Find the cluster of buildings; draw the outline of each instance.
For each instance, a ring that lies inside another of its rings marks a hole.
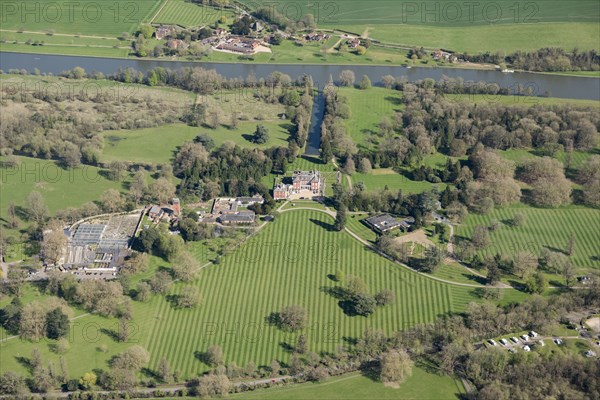
[[[214,200],[210,215],[200,214],[199,221],[206,223],[219,223],[223,225],[252,225],[256,220],[256,215],[254,211],[248,209],[249,206],[256,204],[264,204],[264,199],[261,195],[257,195],[250,197],[224,198],[218,198]]]
[[[458,60],[458,59],[453,53],[438,49],[432,53],[432,57],[434,61],[447,61],[454,62]]]
[[[219,41],[219,43],[213,48],[217,50],[233,52],[243,54],[255,54],[262,44],[261,40],[239,36],[232,36],[230,35]]]
[[[359,38],[355,38],[347,41],[347,44],[350,49],[354,49],[358,48],[361,44],[361,40]]]
[[[304,38],[307,41],[316,41],[318,42],[326,40],[330,38],[330,35],[327,34],[323,32],[312,32],[310,33],[305,35]]]
[[[168,204],[162,205],[151,205],[146,208],[146,212],[149,218],[153,223],[157,224],[163,221],[166,221],[173,225],[176,224],[180,217],[181,213],[181,204],[179,198],[173,198]]]
[[[264,46],[264,41],[260,39],[242,36],[231,35],[225,28],[215,28],[211,37],[201,40],[200,43],[204,45],[211,46],[213,50],[238,53],[245,55],[249,55],[254,54],[260,51],[271,51],[268,47]],[[186,49],[190,47],[190,43],[175,37],[182,29],[176,26],[167,25],[157,27],[154,34],[155,38],[159,40],[167,39],[166,45],[170,50]],[[253,24],[253,29],[256,33],[262,31],[264,28],[258,21]]]
[[[62,271],[68,271],[82,278],[88,277],[112,279],[126,257],[130,255],[131,242],[141,224],[143,213],[129,214],[112,216],[105,219],[99,219],[75,224],[64,231],[67,238],[67,244],[64,258],[57,268]]]
[[[386,233],[396,229],[400,229],[404,231],[408,231],[415,222],[415,219],[412,217],[408,217],[401,220],[395,218],[388,214],[380,214],[366,219],[365,222],[371,229],[380,234]]]
[[[276,200],[292,200],[306,198],[308,199],[319,196],[323,196],[325,183],[321,173],[318,171],[294,171],[291,182],[280,181],[282,182],[276,182],[273,191],[273,198]]]

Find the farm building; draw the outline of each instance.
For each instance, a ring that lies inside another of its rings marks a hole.
[[[254,223],[256,216],[253,211],[242,211],[236,214],[225,214],[218,217],[217,221],[225,225],[235,225],[250,224]]]
[[[157,40],[161,40],[166,37],[175,35],[177,32],[176,28],[173,26],[167,25],[169,26],[160,26],[156,29],[155,33],[155,37]]]
[[[359,47],[361,43],[360,39],[352,39],[348,41],[347,44],[349,48],[354,49]]]
[[[170,222],[176,222],[181,213],[181,204],[179,198],[173,198],[169,204],[160,206],[156,205],[150,206],[147,210],[148,217],[156,223],[157,223],[163,220],[166,220]]]
[[[329,35],[322,32],[312,32],[305,35],[305,40],[310,41],[321,41],[329,39]]]
[[[257,40],[242,37],[234,36],[230,36],[222,42],[216,46],[216,50],[222,50],[245,54],[254,54],[259,47],[261,42]]]

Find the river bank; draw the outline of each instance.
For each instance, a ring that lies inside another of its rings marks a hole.
[[[383,76],[388,75],[412,81],[427,79],[441,80],[446,77],[481,84],[495,84],[500,87],[509,89],[509,93],[517,94],[520,90],[528,88],[532,96],[550,95],[551,97],[592,100],[600,100],[600,79],[592,79],[570,76],[518,72],[507,74],[494,70],[415,67],[362,65],[277,64],[193,62],[112,58],[32,54],[25,53],[0,52],[0,69],[5,71],[23,69],[32,74],[36,68],[40,73],[57,74],[78,66],[89,72],[93,71],[111,74],[121,69],[130,68],[145,72],[157,67],[176,69],[195,66],[210,69],[214,69],[227,78],[245,78],[252,75],[257,79],[266,78],[272,73],[277,71],[290,75],[293,79],[306,75],[312,76],[316,88],[321,89],[332,79],[336,81],[343,70],[353,70],[358,80],[365,74],[376,84],[380,83]]]
[[[375,53],[376,57],[361,57],[355,56],[350,59],[324,53],[320,59],[312,59],[308,57],[284,57],[280,60],[271,53],[259,53],[251,57],[238,55],[234,53],[214,52],[204,59],[195,59],[188,57],[139,57],[132,55],[129,48],[115,45],[93,45],[45,44],[41,46],[34,46],[23,43],[0,43],[0,53],[8,53],[42,55],[50,55],[72,57],[105,58],[136,61],[151,61],[177,63],[200,63],[227,64],[231,63],[251,65],[267,64],[272,65],[330,65],[351,67],[356,66],[369,66],[380,67],[397,66],[409,69],[414,68],[422,68],[456,70],[475,70],[498,71],[497,66],[490,64],[483,64],[466,62],[453,64],[449,63],[436,62],[432,60],[421,60],[416,64],[402,55],[396,54],[393,58],[390,49],[379,48],[383,53]],[[548,72],[515,70],[515,72],[532,74],[596,78],[600,78],[600,71],[582,71]]]

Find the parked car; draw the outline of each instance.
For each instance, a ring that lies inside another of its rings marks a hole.
[[[528,341],[529,339],[530,338],[526,335],[521,335],[521,339],[524,341]]]
[[[519,339],[518,338],[513,336],[512,338],[511,336],[511,341],[515,342],[513,343],[518,343],[519,341]]]
[[[506,339],[502,338],[501,340],[500,338],[500,343],[505,346],[509,344],[509,343]]]

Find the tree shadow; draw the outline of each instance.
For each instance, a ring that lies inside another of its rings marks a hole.
[[[22,206],[17,205],[15,208],[15,213],[17,217],[24,221],[28,221],[29,219],[29,215],[26,208]]]
[[[161,379],[157,372],[146,367],[145,367],[141,369],[141,373],[145,376],[152,379],[159,381],[161,381]]]
[[[295,351],[295,347],[286,342],[280,342],[279,345],[283,350],[284,352],[288,353],[292,353]]]
[[[345,288],[338,286],[321,286],[320,291],[333,297],[340,300],[349,298],[349,294],[348,292]]]
[[[563,282],[556,280],[550,280],[549,283],[550,285],[555,287],[559,289],[565,289],[568,287]]]
[[[306,160],[312,163],[318,164],[320,165],[324,165],[323,159],[322,161],[321,158],[317,156],[312,156],[304,154],[304,155],[301,156],[301,158]]]
[[[543,247],[551,251],[564,254],[564,255],[568,256],[567,252],[565,250],[557,248],[552,246],[546,245],[543,246]]]
[[[327,274],[327,278],[331,280],[332,281],[337,282],[337,280],[334,274]]]
[[[514,289],[522,292],[527,293],[525,285],[520,282],[517,281],[512,279],[509,279],[508,282]]]
[[[207,352],[204,352],[197,350],[194,353],[194,357],[198,360],[205,364],[210,366],[210,364],[208,354]]]
[[[22,356],[14,356],[17,362],[27,369],[28,371],[32,372],[32,368],[31,361],[30,359]]]
[[[281,321],[281,317],[279,312],[271,312],[270,314],[265,317],[265,323],[266,323],[273,326],[280,327]]]
[[[358,343],[358,339],[353,337],[343,336],[342,339],[345,342],[349,345],[354,346]]]
[[[311,218],[310,221],[320,227],[325,229],[330,232],[335,231],[334,226],[335,225],[326,222],[314,219]]]
[[[484,277],[468,273],[462,275],[466,277],[466,278],[475,282],[479,284],[486,285],[487,283],[487,279]]]
[[[399,98],[390,96],[386,96],[385,99],[387,101],[391,103],[396,106],[401,106],[402,104],[402,100]]]
[[[102,329],[101,327],[100,332],[106,335],[112,339],[113,340],[117,342],[119,341],[118,332],[109,329],[103,328]]]
[[[247,141],[251,143],[255,143],[253,142],[254,138],[254,135],[250,134],[242,134],[241,136]]]
[[[350,300],[339,300],[338,305],[342,310],[346,316],[353,317],[360,315],[356,312],[356,303]]]
[[[380,362],[376,361],[367,361],[362,363],[360,367],[361,375],[375,382],[380,382],[380,378],[381,372]]]

